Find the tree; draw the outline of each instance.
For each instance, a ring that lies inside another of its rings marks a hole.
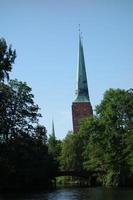
[[[4,140],[8,140],[9,138],[14,137],[17,135],[22,135],[24,136],[33,134],[34,130],[34,125],[38,123],[38,119],[41,115],[38,113],[39,107],[35,104],[33,99],[34,97],[32,93],[31,94],[31,89],[27,84],[17,80],[11,80],[7,85],[3,83],[0,84],[0,89],[2,92],[2,97],[0,101],[0,133]]]
[[[133,91],[132,89],[125,91],[127,90],[115,89],[117,90],[111,89],[107,91],[106,91],[104,95],[104,98],[99,106],[97,106],[96,111],[100,118],[104,121],[106,121],[106,126],[110,126],[110,127],[123,132],[129,131],[132,129],[133,115]]]
[[[16,51],[12,49],[11,45],[8,47],[4,39],[0,39],[0,188],[5,190],[10,189],[31,189],[39,187],[48,187],[54,177],[55,166],[54,161],[50,154],[48,153],[48,149],[46,132],[46,128],[38,123],[41,116],[38,105],[34,103],[34,97],[31,92],[31,88],[24,82],[18,81],[17,79],[9,81],[9,73],[12,69],[12,64],[14,63],[16,56]],[[8,80],[6,84],[4,82],[6,78]]]
[[[129,91],[119,89],[113,90],[115,89],[110,89],[105,93],[104,98],[100,105],[97,108],[97,114],[98,114],[101,121],[105,123],[104,138],[105,142],[106,140],[106,145],[105,149],[107,158],[109,164],[108,167],[107,184],[111,183],[115,185],[121,185],[125,184],[125,180],[128,176],[130,172],[129,171],[129,167],[127,161],[128,153],[129,155],[128,145],[126,141],[132,131],[131,124],[132,124],[133,110],[133,94],[132,90],[127,90]]]
[[[55,170],[57,170],[53,157],[49,154],[48,149],[46,132],[46,128],[43,126],[38,124],[39,118],[41,116],[39,112],[39,107],[34,102],[34,97],[31,92],[31,88],[27,84],[17,80],[9,80],[8,84],[0,83],[0,89],[2,92],[2,97],[0,100],[0,150],[0,187],[2,189],[23,189],[37,187],[48,187],[55,175]]]
[[[79,134],[81,135],[81,139],[83,148],[82,147],[83,162],[83,166],[85,170],[90,170],[94,171],[101,170],[102,166],[102,161],[100,155],[102,155],[102,150],[103,152],[102,145],[102,134],[101,134],[103,129],[102,125],[97,117],[93,116],[92,118],[88,118],[81,121],[80,126]]]
[[[85,169],[90,170],[90,169],[95,170],[100,170],[105,172],[104,175],[100,174],[99,178],[102,184],[115,186],[120,185],[125,185],[128,181],[131,174],[131,169],[133,169],[132,155],[133,145],[132,139],[133,131],[132,125],[133,125],[133,89],[127,90],[116,89],[111,89],[106,91],[103,99],[100,105],[96,107],[96,118],[95,116],[87,121],[81,124],[80,131],[83,135],[88,133],[88,138],[85,144],[85,149],[83,153],[84,157],[84,165]]]
[[[82,143],[80,139],[80,136],[78,134],[68,133],[64,140],[63,140],[62,144],[61,155],[60,159],[61,167],[63,170],[70,171],[81,171],[82,169],[82,154],[81,156],[82,148]]]
[[[46,132],[46,128],[43,126],[38,124],[35,128],[35,138],[39,141],[41,142],[39,143],[46,144],[47,138]]]
[[[33,137],[29,136],[30,137],[25,137],[17,136],[16,138],[10,139],[6,142],[2,143],[0,143],[0,150],[1,148],[0,155],[0,185],[1,189],[33,189],[33,188],[37,189],[37,187],[48,187],[51,180],[54,176],[53,175],[54,168],[53,161],[51,157],[48,153],[48,148],[46,142],[45,144],[41,142],[37,139]]]
[[[48,143],[48,150],[49,154],[51,157],[53,161],[54,171],[53,173],[56,173],[59,169],[60,162],[61,148],[62,143],[61,141],[56,139],[55,134],[51,134],[50,136],[49,134]]]
[[[5,77],[8,81],[9,79],[9,73],[12,69],[12,64],[14,63],[16,56],[16,52],[14,49],[13,51],[11,45],[8,47],[6,42],[5,39],[1,38],[0,41],[0,82],[3,81],[4,81]]]

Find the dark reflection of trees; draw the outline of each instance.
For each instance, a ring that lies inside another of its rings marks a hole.
[[[131,189],[112,189],[102,188],[98,187],[100,188],[70,188],[58,189],[47,192],[28,193],[23,194],[18,193],[12,194],[7,194],[3,196],[1,194],[0,199],[1,200],[132,200],[133,194],[133,190]]]
[[[47,194],[45,190],[44,192],[39,192],[25,193],[11,193],[5,194],[0,196],[0,200],[49,200],[48,197],[48,192]]]

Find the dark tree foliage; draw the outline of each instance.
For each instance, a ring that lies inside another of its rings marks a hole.
[[[48,149],[46,132],[46,128],[43,126],[38,124],[39,117],[41,116],[38,111],[39,107],[34,102],[33,94],[31,93],[31,89],[26,83],[20,82],[16,80],[11,80],[7,84],[1,83],[0,88],[2,92],[2,97],[0,100],[0,156],[0,188],[5,189],[30,189],[44,187],[48,187],[55,175],[56,167],[53,157],[48,153]]]
[[[5,189],[30,189],[44,187],[48,187],[48,186],[55,175],[54,173],[57,167],[54,162],[54,160],[48,152],[46,129],[44,126],[38,124],[39,117],[41,116],[38,111],[39,107],[34,102],[33,94],[31,93],[31,89],[26,83],[20,82],[16,80],[12,80],[7,83],[9,84],[0,83],[0,89],[2,92],[2,96],[0,100],[0,163],[0,188]]]
[[[35,129],[35,137],[39,142],[40,140],[40,143],[46,144],[47,140],[46,129],[43,125],[40,125],[38,124]]]
[[[6,42],[5,39],[1,38],[0,41],[0,81],[4,81],[5,77],[8,81],[9,79],[9,72],[11,72],[12,68],[12,64],[14,63],[16,56],[16,52],[14,49],[13,51],[11,45],[8,47]]]
[[[24,82],[18,81],[17,79],[9,81],[7,84],[4,83],[5,78],[9,80],[9,73],[12,69],[12,65],[16,57],[16,51],[12,50],[11,46],[8,47],[4,39],[0,39],[0,190],[5,190],[6,192],[8,188],[10,190],[17,189],[30,190],[36,189],[41,187],[43,189],[49,186],[52,180],[55,176],[55,172],[57,171],[55,163],[53,157],[49,154],[48,149],[46,132],[46,128],[38,123],[41,116],[38,105],[34,103],[34,97],[31,88]]]
[[[48,154],[48,149],[46,143],[44,145],[44,141],[40,143],[40,140],[32,138],[33,137],[26,138],[18,136],[16,138],[8,140],[8,142],[4,143],[0,143],[0,177],[1,177],[0,181],[0,185],[2,189],[31,189],[44,188],[48,187],[50,183],[53,176],[51,172],[54,168],[53,167],[53,161],[49,155]]]
[[[61,150],[61,146],[62,142],[55,137],[55,135],[51,134],[50,136],[49,134],[48,143],[48,150],[49,154],[53,160],[54,161],[54,165],[55,167],[53,173],[54,173],[56,174],[59,169],[60,165],[60,160]]]
[[[34,127],[34,123],[35,125],[38,121],[38,117],[42,116],[38,113],[39,107],[34,103],[33,98],[34,97],[32,93],[31,94],[31,89],[26,83],[20,82],[16,80],[11,80],[7,85],[3,83],[0,83],[0,89],[2,93],[2,95],[0,101],[0,133],[3,138],[3,140],[7,140],[12,137],[12,138],[16,136],[17,135],[25,135],[32,134]]]

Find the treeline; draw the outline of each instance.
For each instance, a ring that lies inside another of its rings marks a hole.
[[[57,164],[48,149],[48,142],[46,134],[46,128],[42,125],[39,124],[39,119],[41,116],[38,105],[34,101],[34,97],[31,88],[24,82],[18,81],[17,79],[13,80],[9,80],[9,73],[11,72],[13,63],[14,63],[16,56],[16,52],[10,45],[9,47],[4,39],[0,39],[0,190],[15,189],[31,189],[40,187],[45,188],[50,185],[52,180],[55,175],[57,168]]]
[[[96,107],[94,116],[90,118],[85,119],[81,121],[79,133],[74,133],[76,134],[69,133],[63,141],[62,144],[62,148],[60,156],[60,167],[64,170],[71,170],[80,171],[84,170],[91,171],[99,171],[97,177],[96,184],[107,186],[126,186],[133,185],[133,89],[126,90],[116,89],[110,89],[105,92],[103,99],[100,104]]]

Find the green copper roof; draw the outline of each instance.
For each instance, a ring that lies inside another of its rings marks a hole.
[[[78,58],[77,73],[76,88],[75,97],[76,95],[74,102],[87,102],[91,101],[89,99],[88,87],[87,80],[85,65],[84,55],[83,48],[83,47],[80,35],[79,36],[79,45]]]

